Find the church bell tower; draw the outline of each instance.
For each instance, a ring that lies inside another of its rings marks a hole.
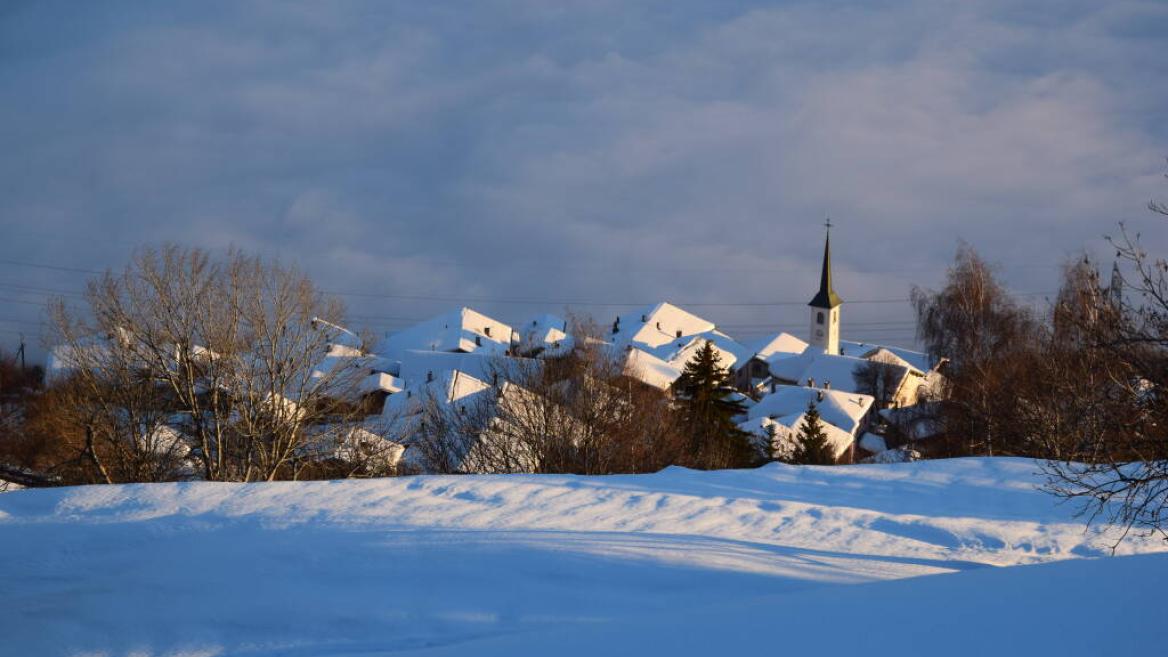
[[[822,349],[828,354],[838,355],[840,353],[839,344],[840,315],[841,298],[837,295],[832,286],[830,251],[830,233],[831,223],[828,219],[819,291],[810,302],[810,335],[809,344]]]

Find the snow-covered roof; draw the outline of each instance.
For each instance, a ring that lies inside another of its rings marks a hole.
[[[775,455],[781,458],[789,457],[797,446],[798,434],[806,420],[806,413],[797,413],[776,418],[762,417],[749,419],[739,424],[739,428],[761,438],[773,435],[774,441]],[[854,441],[853,435],[827,422],[820,423],[828,443],[832,448],[834,455],[837,459],[847,451]]]
[[[619,317],[616,324],[617,331],[611,335],[613,344],[618,347],[633,347],[650,354],[679,371],[706,342],[712,343],[718,353],[721,367],[731,368],[749,359],[754,351],[717,329],[713,323],[666,302],[662,302],[639,313],[630,313]]]
[[[789,333],[781,332],[750,344],[750,348],[753,352],[752,357],[767,361],[776,356],[781,357],[787,357],[802,354],[809,346],[807,342]]]
[[[661,302],[642,311],[621,315],[617,321],[617,330],[613,335],[614,343],[622,346],[635,343],[639,347],[650,351],[672,342],[678,338],[691,336],[715,330],[715,324],[667,302]]]
[[[748,418],[755,419],[766,417],[777,418],[801,413],[805,411],[810,403],[814,402],[824,422],[835,426],[853,436],[864,417],[870,411],[875,399],[868,395],[837,390],[825,390],[796,386],[777,386],[774,392],[765,396],[748,410]]]
[[[377,354],[390,360],[400,360],[403,353],[410,350],[504,354],[510,349],[514,331],[510,326],[468,308],[464,307],[433,318],[387,337],[377,346]]]
[[[363,379],[359,385],[360,390],[363,394],[378,391],[386,392],[391,394],[399,392],[404,389],[405,382],[399,378],[383,372],[374,372]]]
[[[625,364],[625,374],[646,384],[662,390],[667,390],[681,375],[682,369],[674,366],[646,351],[634,347],[628,349]]]
[[[879,349],[886,350],[904,361],[914,369],[921,373],[928,373],[934,364],[933,359],[926,353],[898,347],[874,344],[870,343],[841,340],[840,345],[841,353],[846,355],[866,358],[872,353]]]
[[[433,380],[414,383],[402,391],[386,397],[383,407],[382,415],[391,418],[416,414],[422,411],[427,400],[431,398],[440,403],[450,403],[463,400],[490,387],[487,383],[464,372],[455,370],[435,373]]]
[[[510,359],[497,355],[479,352],[470,353],[444,352],[410,350],[402,353],[397,375],[409,385],[422,382],[442,372],[461,371],[485,381],[491,380],[496,372],[501,373],[508,371],[508,367],[519,359]]]
[[[536,351],[551,355],[565,353],[572,348],[572,341],[567,332],[567,322],[563,318],[549,314],[544,314],[531,319],[519,326],[520,340],[520,349],[522,353],[528,353]]]
[[[779,359],[768,364],[771,372],[776,378],[803,386],[808,386],[813,382],[815,387],[823,387],[829,384],[831,389],[856,392],[857,388],[854,377],[856,370],[865,365],[868,361],[856,357],[828,354],[817,348],[809,348],[799,356]]]

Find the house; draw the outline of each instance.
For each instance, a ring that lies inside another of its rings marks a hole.
[[[769,363],[801,354],[809,347],[808,343],[787,332],[780,332],[755,342],[751,347],[753,354],[744,365],[739,366],[735,372],[735,387],[745,392],[757,392],[771,376]]]
[[[619,316],[612,325],[611,339],[613,347],[626,353],[627,373],[632,377],[659,389],[666,390],[679,378],[687,362],[707,343],[712,344],[719,357],[720,365],[733,371],[737,366],[746,363],[752,353],[751,349],[718,330],[713,323],[667,302],[662,302],[640,312]]]
[[[537,471],[540,464],[539,440],[554,437],[570,441],[579,440],[584,434],[579,423],[567,411],[517,384],[505,380],[492,386],[457,371],[425,384],[415,395],[413,389],[388,399],[384,416],[390,433],[405,445],[400,464],[404,472],[431,472],[504,473]]]
[[[519,339],[516,348],[517,353],[526,356],[558,356],[568,354],[573,349],[573,341],[568,332],[568,325],[567,321],[555,315],[543,314],[523,323],[519,329]]]
[[[807,409],[813,404],[819,413],[830,443],[836,451],[836,459],[844,463],[854,460],[856,439],[865,431],[870,421],[875,399],[868,395],[837,390],[785,385],[776,387],[773,391],[748,408],[747,419],[739,424],[740,428],[762,438],[770,437],[776,454],[782,456],[794,449],[796,437],[803,425]]]
[[[375,350],[376,354],[390,362],[400,361],[407,350],[468,353],[480,353],[494,355],[508,355],[517,339],[514,328],[468,308],[464,307],[436,317],[384,338]]]

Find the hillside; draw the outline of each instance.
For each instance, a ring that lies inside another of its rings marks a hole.
[[[801,654],[923,654],[943,648],[948,654],[1085,654],[1145,652],[1168,638],[1157,615],[1158,593],[1168,581],[1168,554],[1132,556],[1166,549],[1157,539],[1135,537],[1108,556],[1115,533],[1082,527],[1070,508],[1037,491],[1034,463],[1015,459],[964,459],[895,465],[803,468],[774,464],[755,471],[697,472],[674,468],[654,475],[601,477],[537,476],[424,477],[361,481],[249,484],[184,483],[17,491],[0,495],[0,581],[5,601],[0,632],[13,654],[258,655],[511,654],[708,654],[789,649]]]

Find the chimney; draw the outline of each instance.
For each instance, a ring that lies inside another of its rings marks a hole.
[[[489,337],[491,336],[491,327],[488,326],[484,328],[484,334]]]
[[[432,370],[428,371],[427,372],[426,382],[432,382],[434,379],[434,375],[432,371]]]
[[[813,388],[815,387],[815,382],[814,378],[810,377],[808,377],[807,382],[807,386]]]
[[[681,338],[682,336],[682,331],[683,330],[680,329],[676,330],[676,336],[677,338]]]
[[[481,336],[476,335],[475,338],[475,342],[476,346],[482,346],[482,340]]]
[[[817,390],[817,401],[822,402],[824,398],[824,394],[823,390],[819,390],[818,392]]]
[[[656,322],[656,328],[659,330],[661,330],[661,324],[660,322]]]
[[[641,322],[647,322],[647,315],[644,315],[644,313],[641,317]]]
[[[831,386],[831,384],[830,380],[825,380],[823,386],[824,390],[829,390]]]

